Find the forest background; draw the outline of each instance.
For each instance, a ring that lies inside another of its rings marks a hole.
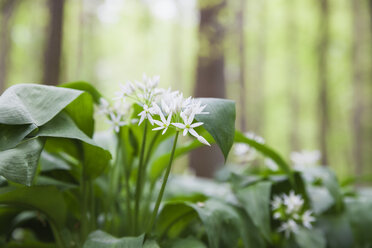
[[[110,98],[118,88],[118,84],[130,80],[141,79],[143,73],[161,76],[161,86],[183,91],[185,95],[230,98],[237,102],[237,128],[244,131],[252,131],[265,138],[267,144],[275,148],[288,159],[291,151],[308,150],[321,150],[321,163],[330,166],[344,180],[354,175],[358,183],[368,183],[372,181],[372,26],[372,0],[159,0],[0,0],[0,93],[13,84],[24,83],[41,83],[54,85],[65,82],[84,80],[92,83]],[[223,162],[212,150],[203,160],[190,158],[190,162],[198,175],[211,176],[214,167]]]

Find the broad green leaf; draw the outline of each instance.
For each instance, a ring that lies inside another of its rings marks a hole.
[[[78,82],[74,82],[66,83],[59,86],[61,87],[79,90],[87,92],[92,96],[95,103],[99,105],[100,99],[102,96],[96,88],[92,85],[86,82],[82,81],[76,81]]]
[[[91,95],[85,92],[82,94],[72,102],[65,108],[65,110],[74,121],[75,123],[79,128],[81,130],[88,136],[91,137],[93,136],[94,128],[94,120],[93,116],[94,112],[94,107],[92,97]]]
[[[203,127],[209,132],[216,142],[220,148],[226,160],[229,152],[232,146],[234,141],[235,129],[235,118],[236,114],[235,107],[235,102],[230,100],[213,98],[200,98],[203,105],[207,105],[204,111],[210,114],[203,114],[194,116],[196,120],[204,123]]]
[[[207,248],[207,247],[204,243],[199,240],[195,238],[189,237],[190,238],[178,239],[174,240],[176,241],[170,242],[172,243],[168,246],[166,247],[173,248]]]
[[[109,162],[111,158],[111,154],[107,151],[100,147],[91,139],[80,130],[71,119],[70,117],[62,112],[45,125],[41,127],[38,133],[38,136],[47,137],[55,137],[73,139],[79,140],[84,142],[80,148],[81,152],[80,156],[83,156],[84,160],[85,174],[86,172],[88,177],[94,178],[100,175],[105,169]]]
[[[5,193],[0,194],[0,204],[2,204],[21,208],[27,210],[37,210],[45,214],[52,223],[60,227],[63,227],[66,217],[67,211],[63,196],[61,192],[54,187],[50,186],[34,186],[32,187],[24,187],[13,189],[9,188]]]
[[[278,154],[272,149],[266,145],[259,143],[252,139],[250,139],[245,136],[240,132],[236,130],[235,137],[235,142],[240,143],[245,143],[252,147],[266,156],[272,159],[285,173],[289,176],[292,183],[294,183],[294,180],[292,170],[291,170],[289,165],[285,162],[279,154]]]
[[[74,188],[76,188],[79,186],[69,183],[65,182],[52,178],[44,176],[39,175],[37,178],[35,185],[44,186],[54,186],[60,190],[63,191]]]
[[[143,246],[144,239],[144,235],[142,235],[138,237],[132,237],[116,238],[112,236],[111,235],[99,230],[97,230],[89,235],[87,240],[84,245],[83,248],[142,248]]]
[[[0,224],[1,222],[0,229],[0,236],[1,234],[5,234],[10,231],[9,230],[12,224],[13,219],[16,217],[20,210],[13,207],[6,207],[2,206],[0,209]]]
[[[203,203],[193,204],[187,204],[197,211],[199,217],[204,225],[205,229],[208,239],[209,247],[213,248],[226,247],[237,247],[237,245],[239,238],[244,238],[247,234],[243,221],[237,210],[232,206],[217,200],[212,200],[212,199]]]
[[[24,138],[38,128],[35,124],[13,125],[8,125],[0,124],[0,151],[1,151],[13,148],[21,142]]]
[[[313,247],[320,248],[325,248],[326,246],[326,241],[324,235],[323,237],[323,233],[318,230],[314,229],[308,229],[301,227],[294,235],[296,242],[300,248],[315,248]]]
[[[43,148],[44,142],[39,138],[27,140],[20,144],[15,147],[15,148],[3,151],[0,151],[0,175],[12,181],[22,184],[30,186],[31,185],[36,172],[37,167],[40,154]]]
[[[44,85],[28,84],[20,84],[8,88],[0,97],[0,123],[4,124],[13,125],[34,124],[37,126],[42,126],[50,120],[74,100],[84,92],[81,91]]]
[[[236,194],[241,203],[242,203],[243,207],[252,220],[253,222],[263,235],[269,242],[271,230],[270,225],[270,202],[271,186],[271,182],[263,181],[264,182],[259,182],[241,189],[237,190]]]

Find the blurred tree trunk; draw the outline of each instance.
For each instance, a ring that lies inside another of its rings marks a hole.
[[[0,26],[1,30],[0,31],[0,95],[4,91],[6,86],[7,76],[9,68],[9,60],[11,48],[11,34],[10,30],[11,22],[11,18],[17,3],[17,0],[4,0],[0,5],[0,21],[1,19]]]
[[[214,97],[225,98],[225,83],[224,66],[225,62],[224,55],[224,45],[223,45],[225,30],[223,23],[223,18],[222,14],[226,4],[226,0],[211,1],[199,0],[200,13],[199,34],[199,47],[196,77],[195,96],[198,97]],[[223,156],[218,147],[214,145],[211,147],[202,147],[190,154],[190,167],[195,170],[196,175],[204,177],[211,177],[219,165],[223,163]]]
[[[176,88],[180,89],[183,87],[182,76],[182,69],[181,65],[182,59],[182,36],[183,36],[181,28],[183,17],[183,12],[180,0],[174,0],[175,6],[176,6],[177,14],[176,20],[173,22],[172,49],[171,57],[172,65],[172,72],[173,76],[172,85],[176,90]]]
[[[372,151],[372,115],[368,114],[367,116],[366,114],[366,126],[367,136],[365,137],[367,141],[366,143],[365,152],[365,160],[368,164],[372,159],[372,155],[370,151]],[[367,2],[368,6],[368,15],[370,19],[369,22],[370,35],[368,44],[371,44],[372,38],[372,0],[368,0]],[[367,86],[368,86],[365,93],[367,94],[366,98],[368,101],[366,107],[367,109],[371,110],[372,108],[372,84],[368,82]],[[367,81],[371,81],[372,79],[372,60],[371,62],[372,56],[370,56],[368,71],[368,77]],[[372,171],[369,171],[369,173],[372,173]]]
[[[287,23],[288,31],[287,29],[288,58],[287,69],[288,67],[287,76],[290,105],[289,109],[290,109],[290,147],[292,151],[299,150],[300,146],[299,137],[299,120],[300,104],[298,95],[299,95],[298,67],[297,50],[297,34],[296,17],[295,0],[287,0]]]
[[[246,79],[245,75],[246,69],[245,43],[245,35],[244,28],[245,18],[246,0],[240,0],[238,14],[237,12],[238,34],[238,39],[239,55],[238,53],[239,59],[239,83],[240,89],[239,87],[240,112],[241,110],[240,117],[240,130],[244,132],[247,128],[246,119],[246,112],[247,114],[246,107],[247,109],[246,102],[246,96],[247,98],[246,89]]]
[[[63,29],[64,0],[48,0],[49,14],[50,21],[49,22],[49,26],[47,30],[47,37],[44,54],[44,67],[43,84],[56,85],[59,83],[60,72],[61,56],[62,47]]]
[[[254,121],[252,127],[255,132],[262,136],[263,135],[265,120],[264,118],[265,114],[265,80],[266,58],[267,48],[266,44],[267,36],[267,2],[268,1],[264,0],[259,1],[260,5],[259,24],[258,42],[257,55],[255,59],[254,69],[253,73],[252,88],[251,88],[253,100],[254,112]]]
[[[328,157],[327,138],[329,123],[329,110],[328,87],[328,61],[327,56],[329,44],[329,7],[328,0],[319,0],[320,6],[320,28],[319,32],[318,55],[318,61],[319,95],[319,108],[320,116],[319,129],[319,133],[320,149],[322,154],[321,163],[324,165],[328,165]]]
[[[353,93],[352,108],[352,122],[353,144],[353,161],[355,164],[355,173],[357,177],[363,175],[364,144],[366,139],[364,131],[363,118],[364,112],[363,107],[364,109],[364,83],[366,79],[364,57],[365,49],[364,51],[365,32],[364,28],[365,18],[364,20],[365,14],[363,10],[364,5],[362,0],[352,0],[353,26],[353,35],[352,58],[353,79],[352,86]]]

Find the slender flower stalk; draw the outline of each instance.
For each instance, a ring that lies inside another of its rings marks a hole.
[[[140,202],[143,185],[142,179],[143,177],[144,158],[146,142],[147,130],[147,122],[145,122],[144,131],[140,155],[138,171],[136,188],[135,201],[135,209],[134,232],[137,233],[139,217],[140,206]]]
[[[160,204],[161,203],[164,192],[168,179],[170,173],[173,160],[177,142],[179,133],[177,130],[175,137],[170,157],[169,163],[166,169],[161,187],[152,215],[149,226],[148,225],[147,233],[150,233],[152,230],[155,223],[155,219],[156,219]]]

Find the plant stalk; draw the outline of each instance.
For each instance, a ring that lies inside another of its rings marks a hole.
[[[136,235],[137,233],[139,224],[139,220],[140,202],[142,190],[143,182],[142,183],[144,162],[144,158],[146,142],[147,132],[147,125],[148,121],[145,121],[144,133],[143,136],[141,150],[140,154],[138,171],[136,187],[135,202],[134,231]]]
[[[168,179],[170,173],[173,160],[177,142],[179,133],[179,131],[177,131],[175,137],[171,153],[171,155],[168,166],[167,167],[164,176],[162,184],[156,203],[150,222],[150,224],[148,227],[147,233],[149,233],[152,231],[159,208],[164,192]]]

